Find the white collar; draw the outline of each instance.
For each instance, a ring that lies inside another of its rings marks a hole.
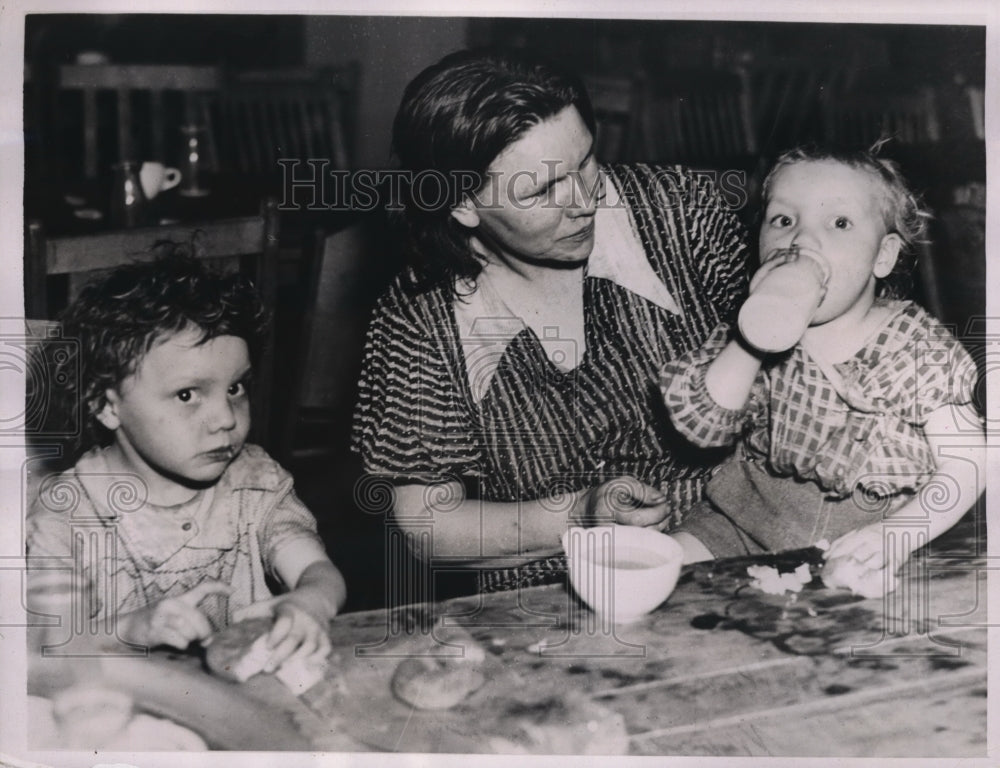
[[[668,311],[681,316],[682,311],[650,263],[635,227],[627,202],[622,199],[618,190],[609,176],[606,188],[606,197],[597,211],[595,222],[595,240],[593,250],[587,264],[587,276],[606,279]]]
[[[513,338],[528,327],[532,329],[549,359],[565,370],[573,370],[582,359],[585,349],[585,339],[567,340],[559,335],[558,329],[535,326],[516,315],[494,283],[485,278],[485,273],[477,282],[476,290],[453,303],[470,386],[476,403],[484,397],[504,351]],[[633,223],[629,207],[608,176],[607,195],[595,213],[595,243],[586,268],[586,277],[609,280],[632,293],[674,314],[683,313],[651,265]],[[567,359],[567,350],[573,350],[573,359]]]

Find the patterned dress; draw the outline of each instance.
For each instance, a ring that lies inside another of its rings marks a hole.
[[[740,441],[742,450],[714,476],[707,489],[712,505],[738,528],[742,545],[717,514],[691,518],[681,527],[701,539],[715,556],[807,546],[822,538],[830,539],[876,520],[913,496],[934,473],[937,464],[923,429],[930,413],[948,405],[972,405],[976,378],[975,365],[959,341],[924,309],[909,301],[890,301],[886,321],[850,359],[825,371],[800,344],[759,371],[746,407],[735,411],[717,405],[705,389],[705,372],[732,336],[728,324],[721,324],[702,348],[666,365],[663,376],[663,395],[677,429],[699,446],[725,446]]]
[[[434,484],[456,479],[481,499],[504,502],[546,498],[596,485],[629,474],[667,494],[673,523],[702,496],[704,480],[716,457],[697,450],[671,430],[658,389],[659,371],[668,361],[702,344],[719,322],[732,316],[744,294],[746,251],[742,226],[713,190],[684,169],[634,165],[606,169],[630,212],[632,227],[655,274],[680,308],[680,313],[669,311],[611,280],[588,275],[584,280],[584,317],[586,348],[578,365],[567,372],[554,365],[542,346],[559,340],[543,339],[527,327],[503,345],[485,393],[476,392],[470,353],[459,334],[451,284],[417,289],[407,275],[401,276],[377,304],[368,335],[352,442],[369,475],[398,483]],[[509,572],[486,579],[498,589],[543,578],[546,567]]]
[[[281,584],[273,565],[277,552],[289,542],[311,542],[317,556],[326,556],[313,516],[294,494],[292,477],[257,446],[247,444],[215,485],[198,493],[190,502],[170,507],[153,506],[145,501],[142,481],[135,475],[110,472],[100,448],[84,454],[73,469],[43,481],[27,518],[27,542],[29,558],[29,605],[55,614],[82,605],[87,619],[101,619],[143,608],[163,599],[181,595],[206,580],[218,580],[233,587],[228,599],[209,596],[200,606],[216,630],[227,625],[234,611],[273,595],[268,583]]]

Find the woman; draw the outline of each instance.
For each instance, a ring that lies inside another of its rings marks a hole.
[[[656,386],[662,364],[701,343],[717,322],[733,312],[745,288],[743,229],[717,196],[684,170],[643,167],[601,168],[594,155],[595,117],[579,80],[521,54],[463,50],[420,73],[407,88],[394,123],[393,149],[414,183],[401,190],[414,263],[379,301],[369,330],[353,439],[368,473],[393,483],[395,522],[414,533],[432,526],[432,556],[454,558],[482,570],[480,588],[488,590],[542,582],[562,570],[558,542],[567,525],[609,522],[670,528],[701,495],[703,482],[716,457],[697,454],[670,430]]]

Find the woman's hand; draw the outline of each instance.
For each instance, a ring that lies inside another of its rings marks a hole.
[[[124,615],[120,630],[123,637],[130,642],[149,646],[168,645],[181,650],[185,650],[192,641],[201,640],[212,634],[213,630],[206,616],[197,606],[205,597],[215,594],[230,594],[230,586],[217,581],[205,581],[183,595],[164,599],[147,607]]]
[[[661,491],[630,476],[622,476],[585,491],[578,498],[570,516],[571,523],[587,526],[615,524],[651,527],[661,530],[668,524],[668,513],[667,500]]]

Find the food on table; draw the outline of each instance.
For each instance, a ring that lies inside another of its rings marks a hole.
[[[797,593],[801,591],[803,585],[808,584],[812,579],[808,563],[803,563],[792,572],[781,573],[775,568],[770,566],[752,565],[747,568],[747,573],[753,580],[750,586],[769,594],[783,595],[787,592]]]
[[[262,671],[268,659],[270,651],[267,645],[267,636],[274,624],[271,618],[257,618],[235,623],[214,635],[206,648],[206,663],[210,671],[223,678],[242,683]]]
[[[419,709],[441,710],[453,707],[482,686],[485,681],[475,658],[426,657],[405,658],[396,669],[391,682],[391,689],[395,696],[403,702]]]
[[[621,714],[594,702],[578,691],[569,691],[565,695],[549,696],[540,700],[519,702],[495,701],[494,705],[505,710],[502,732],[488,738],[489,751],[502,754],[566,754],[589,755],[619,755],[628,753],[629,741],[624,719]]]
[[[262,671],[270,655],[270,649],[267,643],[267,636],[273,625],[272,618],[255,618],[233,624],[212,637],[206,648],[206,663],[210,671],[223,678],[242,683]],[[284,662],[273,674],[296,695],[303,693],[323,678],[327,667],[327,661],[317,662],[299,657],[293,657]]]
[[[299,695],[308,690],[325,677],[328,665],[326,659],[318,662],[308,658],[294,657],[287,660],[274,672],[274,676],[289,688],[294,694]]]

